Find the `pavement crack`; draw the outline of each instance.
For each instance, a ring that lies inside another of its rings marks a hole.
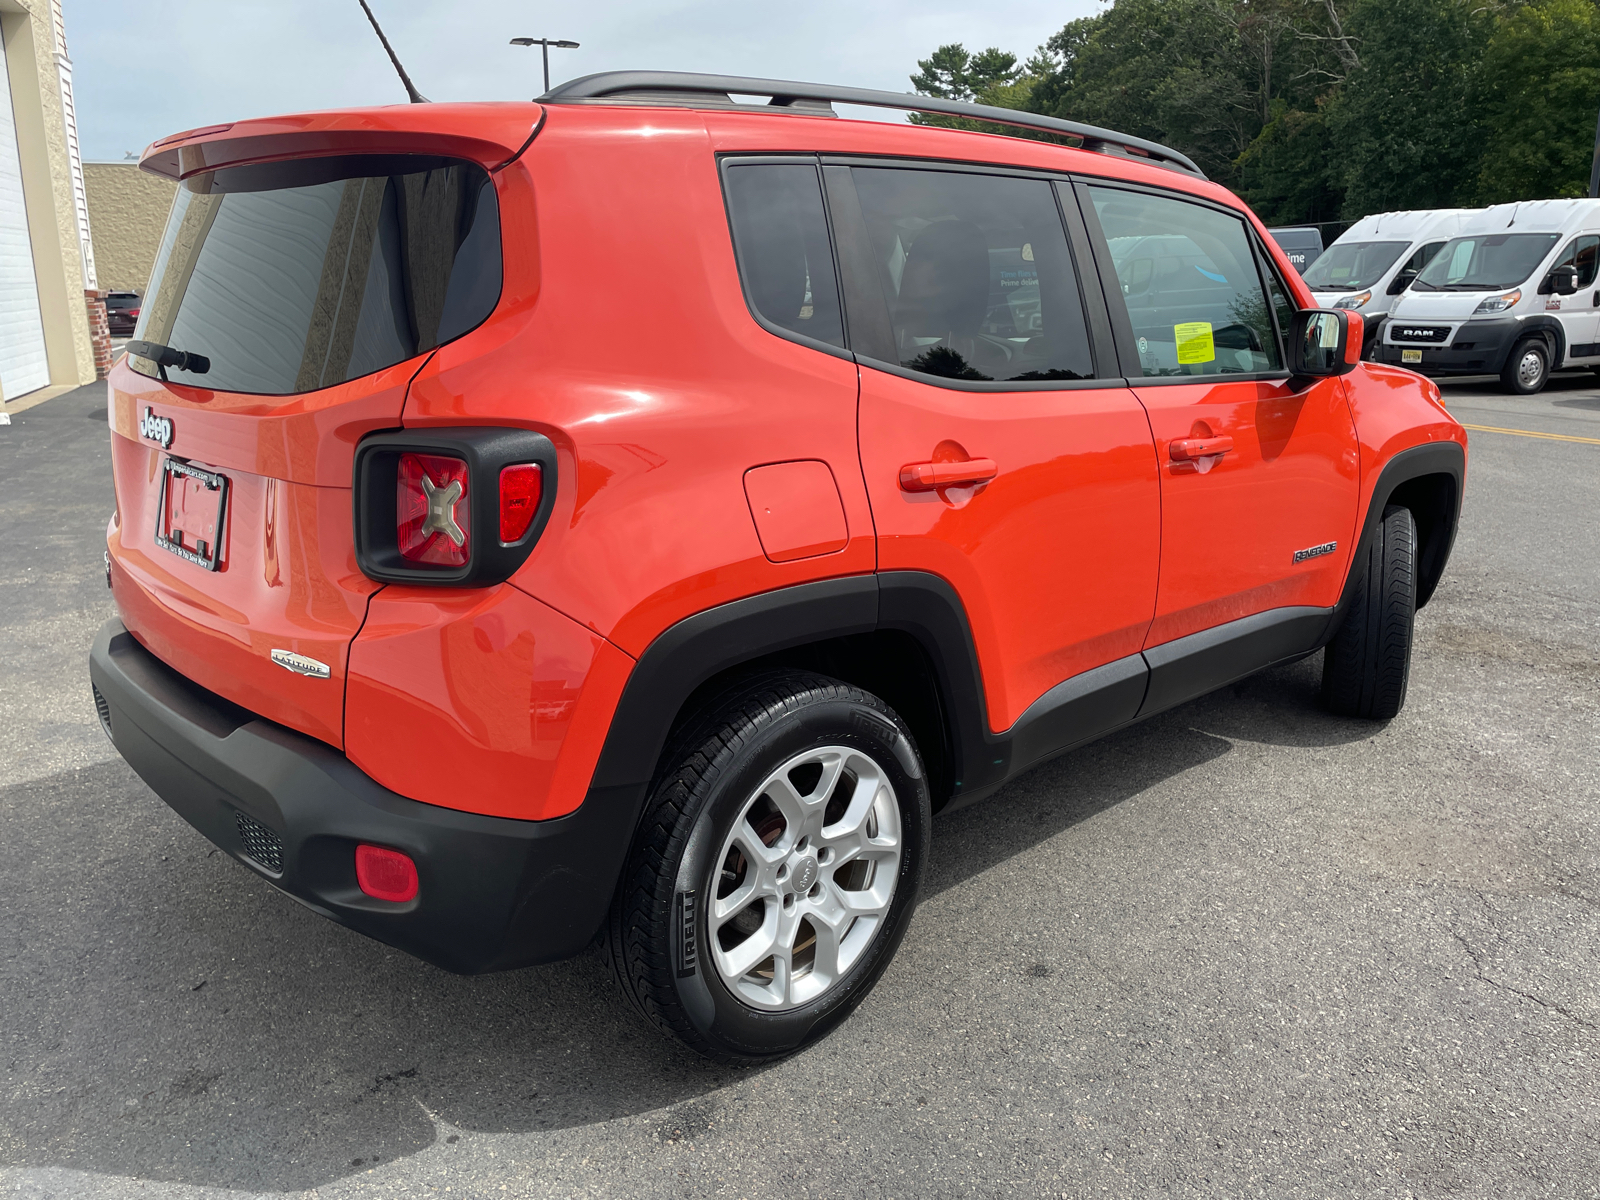
[[[1593,897],[1558,885],[1555,891],[1560,895],[1570,898],[1595,907],[1600,907],[1600,898]]]
[[[1525,999],[1565,1017],[1586,1028],[1593,1030],[1597,1028],[1594,1023],[1578,1015],[1562,1005],[1542,998],[1491,977],[1485,972],[1481,955],[1463,935],[1451,925],[1448,930],[1468,956],[1473,965],[1477,979],[1485,984]]]

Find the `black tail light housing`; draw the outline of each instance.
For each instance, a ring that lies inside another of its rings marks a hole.
[[[354,544],[360,569],[371,578],[382,582],[476,587],[502,583],[524,563],[547,522],[556,498],[557,454],[549,438],[530,430],[511,428],[430,428],[379,433],[362,440],[356,451],[353,473]],[[457,566],[407,559],[399,544],[401,460],[408,455],[457,460],[465,465],[465,487],[456,504],[466,519],[458,524],[465,532],[465,561]],[[540,493],[537,507],[524,532],[512,542],[501,542],[500,483],[503,469],[532,463],[540,469]]]

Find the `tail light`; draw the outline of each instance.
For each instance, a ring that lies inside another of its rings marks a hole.
[[[462,459],[406,452],[400,455],[396,497],[397,544],[401,557],[412,562],[451,567],[465,566],[469,558],[470,504],[467,464]]]
[[[127,316],[136,320],[140,315],[140,308],[133,308],[128,310],[127,311]]]
[[[526,559],[548,519],[555,497],[556,456],[552,443],[542,435],[526,429],[430,429],[377,434],[364,440],[356,450],[353,501],[357,558],[363,572],[377,581],[484,587],[507,579]]]
[[[542,467],[536,463],[523,463],[504,467],[500,474],[500,539],[502,543],[513,543],[525,534],[539,507],[542,497]]]

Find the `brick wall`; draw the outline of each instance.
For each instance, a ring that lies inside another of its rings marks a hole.
[[[85,295],[96,376],[96,380],[106,378],[112,363],[113,353],[105,300],[108,293],[104,290],[86,290]]]

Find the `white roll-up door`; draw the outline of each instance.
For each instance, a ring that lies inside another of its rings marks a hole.
[[[13,108],[3,46],[0,44],[0,386],[5,400],[12,400],[49,384],[49,372],[24,198]]]

